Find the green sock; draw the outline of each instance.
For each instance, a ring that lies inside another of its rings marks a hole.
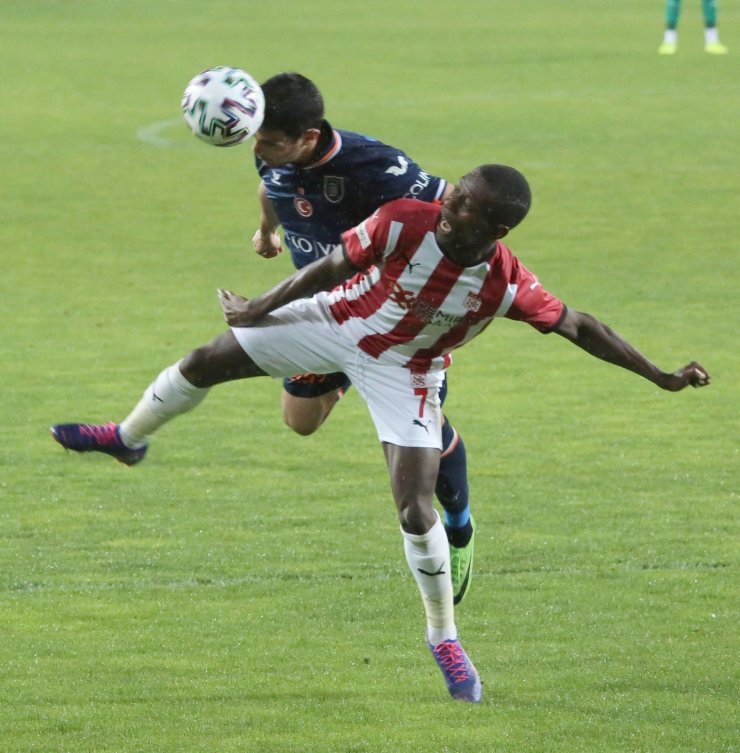
[[[705,23],[705,26],[709,28],[713,28],[717,26],[717,15],[716,0],[702,0],[702,10]]]
[[[677,27],[680,14],[681,4],[681,0],[666,0],[665,10],[666,28],[670,30],[675,30]]]

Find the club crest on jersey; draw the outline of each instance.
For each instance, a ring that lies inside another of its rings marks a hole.
[[[468,311],[473,312],[478,312],[482,304],[482,300],[478,294],[469,291],[463,303],[463,307]]]
[[[410,377],[410,382],[412,387],[417,389],[428,388],[427,374],[423,372],[411,372]]]
[[[345,180],[343,177],[326,175],[328,176],[324,176],[323,187],[324,197],[331,203],[337,203],[341,202],[345,194]]]
[[[301,196],[296,196],[293,203],[296,210],[302,217],[310,217],[313,213],[313,207],[310,201]]]

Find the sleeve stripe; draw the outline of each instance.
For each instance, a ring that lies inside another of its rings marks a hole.
[[[440,201],[446,189],[447,185],[447,181],[444,179],[440,179],[438,188],[435,196],[434,201]]]
[[[501,301],[493,317],[498,317],[505,316],[514,301],[518,289],[518,285],[514,283],[509,283]]]
[[[391,221],[388,233],[388,236],[383,255],[384,258],[393,252],[397,246],[400,235],[403,228],[403,223],[395,221]]]

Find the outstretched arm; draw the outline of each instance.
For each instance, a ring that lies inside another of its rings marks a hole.
[[[322,290],[329,290],[358,271],[348,262],[341,244],[324,258],[301,269],[268,291],[250,300],[228,291],[219,290],[219,298],[226,322],[231,326],[238,327],[250,326],[272,311],[294,300],[310,296]]]
[[[594,356],[601,359],[636,373],[663,389],[670,391],[679,391],[688,386],[701,387],[709,384],[711,380],[705,369],[696,362],[692,362],[675,372],[669,373],[661,370],[605,324],[589,314],[568,309],[563,319],[554,331]]]

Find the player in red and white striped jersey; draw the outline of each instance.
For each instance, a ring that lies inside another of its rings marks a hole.
[[[416,202],[401,199],[387,204],[359,226],[342,235],[346,258],[355,268],[372,270],[343,284],[330,294],[330,311],[344,333],[369,355],[391,361],[418,372],[448,367],[450,361],[449,352],[475,337],[496,317],[507,317],[526,321],[544,332],[553,329],[564,313],[563,303],[541,286],[536,277],[497,239],[484,259],[471,266],[460,266],[444,254],[435,235],[444,208],[430,204],[420,207]]]
[[[56,440],[73,450],[106,452],[127,461],[131,452],[143,452],[149,435],[170,419],[198,405],[211,386],[231,380],[263,375],[286,376],[301,372],[346,372],[367,404],[383,446],[402,530],[407,561],[421,593],[427,616],[426,637],[453,698],[477,703],[482,695],[480,677],[459,643],[455,621],[447,536],[432,503],[441,449],[441,410],[439,393],[450,351],[478,335],[497,315],[522,320],[544,332],[555,332],[597,357],[630,370],[670,392],[708,384],[711,378],[696,361],[674,372],[663,372],[608,327],[590,315],[574,311],[548,292],[500,241],[525,217],[530,205],[529,185],[518,171],[502,165],[485,165],[464,176],[441,208],[402,200],[388,204],[343,237],[343,245],[326,257],[304,268],[265,294],[251,300],[221,290],[221,307],[231,329],[164,371],[154,380],[130,415],[119,425],[66,424],[53,427]]]

